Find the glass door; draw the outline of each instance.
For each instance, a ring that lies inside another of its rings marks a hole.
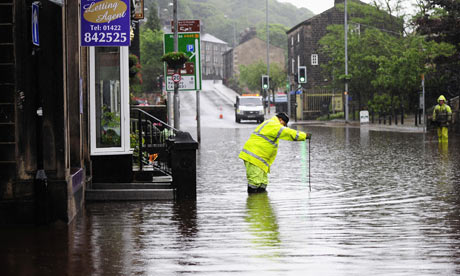
[[[90,95],[91,155],[131,154],[129,139],[129,96],[128,55],[128,47],[90,47]]]

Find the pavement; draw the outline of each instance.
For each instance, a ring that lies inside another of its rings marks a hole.
[[[399,122],[397,126],[393,123],[392,125],[387,124],[383,124],[362,123],[362,124],[358,121],[351,121],[347,122],[344,120],[319,121],[318,121],[314,120],[300,120],[302,121],[293,122],[289,124],[296,125],[309,125],[314,126],[337,127],[366,128],[370,130],[377,131],[407,132],[416,133],[423,133],[427,130],[422,126],[416,126],[412,119],[412,123],[406,122],[402,125]]]
[[[361,123],[358,121],[349,120],[347,123],[344,119],[336,119],[328,121],[310,120],[299,120],[295,121],[292,117],[290,120],[289,125],[302,125],[330,127],[340,127],[363,128],[367,128],[368,130],[379,131],[405,132],[416,133],[423,133],[427,130],[422,126],[415,126],[415,118],[410,118],[410,114],[409,117],[404,119],[404,124],[401,124],[399,120],[397,126],[393,121],[391,126],[387,120],[386,124],[380,123],[382,124],[374,123]],[[270,113],[267,113],[265,117],[270,118],[276,114],[274,106],[270,109]]]
[[[394,122],[390,125],[388,121],[384,124],[378,124],[378,119],[376,123],[368,123],[362,124],[358,121],[349,120],[347,123],[344,119],[336,119],[328,121],[306,120],[298,120],[296,123],[292,117],[288,125],[309,125],[313,126],[336,127],[366,128],[370,130],[377,131],[409,132],[416,133],[422,133],[426,132],[424,126],[415,126],[415,120],[414,115],[409,115],[404,120],[404,124],[402,125],[399,119],[397,126]],[[223,105],[224,109],[225,109],[228,104],[228,110],[224,110],[224,113],[226,112],[229,114],[224,114],[225,118],[231,118],[230,122],[233,122],[233,105],[235,101],[236,92],[222,84],[222,81],[217,81],[203,80],[203,91],[214,91],[216,96]],[[266,119],[270,118],[276,114],[276,109],[273,105],[265,116]],[[212,110],[214,102],[208,106],[204,103],[202,107],[208,110]],[[217,121],[222,128],[222,120]],[[217,118],[215,114],[212,115]],[[222,113],[221,109],[220,113]]]

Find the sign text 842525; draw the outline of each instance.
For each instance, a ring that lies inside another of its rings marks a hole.
[[[81,0],[81,46],[130,46],[130,0]]]

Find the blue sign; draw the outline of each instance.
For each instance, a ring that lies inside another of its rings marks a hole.
[[[188,45],[186,47],[187,52],[193,52],[191,53],[195,52],[194,49],[194,45],[192,44]]]
[[[33,2],[32,5],[32,43],[37,46],[41,45],[40,44],[39,37],[39,2]]]
[[[130,0],[81,0],[81,46],[130,46]]]

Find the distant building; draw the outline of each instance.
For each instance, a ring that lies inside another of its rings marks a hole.
[[[239,75],[239,65],[249,65],[261,61],[266,63],[267,54],[267,42],[255,36],[249,38],[245,35],[241,40],[242,42],[234,48],[227,51],[224,55],[224,83],[228,83],[229,80]],[[269,51],[270,64],[277,64],[284,68],[285,64],[285,54],[283,49],[270,44]]]
[[[201,54],[202,76],[203,79],[223,79],[223,69],[224,65],[223,60],[223,55],[228,49],[228,43],[217,38],[207,33],[201,37]]]
[[[287,31],[288,39],[288,74],[290,78],[291,88],[293,90],[297,89],[298,84],[295,76],[297,75],[299,66],[306,66],[307,72],[307,83],[301,85],[304,91],[302,111],[302,118],[313,117],[331,106],[336,111],[342,111],[343,108],[342,91],[335,91],[326,88],[331,82],[330,76],[326,75],[320,66],[328,62],[328,57],[320,54],[319,51],[320,47],[319,40],[327,34],[327,26],[337,24],[344,24],[344,12],[336,7],[339,4],[344,2],[344,0],[335,0],[334,7],[326,11],[300,23]],[[390,29],[398,31],[402,29],[402,25],[393,24]],[[357,25],[353,28],[358,32],[363,31],[363,26]],[[365,3],[355,0],[353,2]],[[310,97],[307,95],[316,95]]]

